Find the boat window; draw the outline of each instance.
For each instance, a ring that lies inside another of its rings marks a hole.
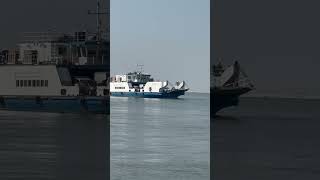
[[[36,80],[32,80],[32,86],[35,87],[36,85]]]
[[[27,86],[28,83],[27,82],[29,81],[25,80],[24,81],[24,86],[27,87],[28,85]]]
[[[23,80],[20,80],[20,86],[23,87]]]
[[[39,87],[40,87],[40,80],[37,80],[36,82],[36,86]]]
[[[19,82],[21,81],[17,80],[16,81],[16,87],[19,87]]]
[[[41,80],[41,87],[45,86],[44,85],[44,80]]]
[[[31,87],[31,80],[28,80],[28,87]]]
[[[45,80],[45,87],[48,87],[48,80]]]

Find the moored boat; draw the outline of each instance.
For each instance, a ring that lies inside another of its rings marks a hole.
[[[236,61],[232,65],[226,68],[220,62],[212,67],[211,72],[211,82],[210,93],[212,105],[211,108],[211,114],[214,116],[219,111],[227,107],[233,106],[237,106],[239,103],[239,96],[240,96],[254,89],[253,85],[248,78],[246,74],[240,67],[239,63]]]

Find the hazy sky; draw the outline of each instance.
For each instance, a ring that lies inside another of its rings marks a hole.
[[[209,92],[209,59],[210,15],[209,0],[111,0],[111,70],[113,74],[118,73],[125,73],[132,70],[136,70],[136,64],[144,64],[145,71],[153,75],[155,79],[168,80],[173,82],[184,79],[193,91]],[[3,0],[0,15],[0,48],[11,47],[15,45],[20,38],[21,32],[40,31],[46,31],[50,29],[54,29],[61,32],[71,32],[86,29],[94,30],[96,25],[95,16],[87,15],[88,9],[95,10],[96,4],[96,0],[31,0],[27,1],[15,0]]]
[[[96,24],[96,17],[93,15],[88,15],[88,10],[96,10],[96,0],[30,0],[26,1],[20,0],[1,0],[0,21],[0,48],[14,46],[21,38],[20,36],[22,32],[45,32],[49,30],[55,30],[59,32],[71,32],[82,30],[95,30]],[[107,0],[103,1],[107,3]]]
[[[240,0],[215,0],[214,3],[213,15],[214,31],[212,38],[214,43],[212,60],[216,60],[217,57],[224,57],[229,63],[232,57],[239,57],[240,61],[250,78],[255,84],[257,89],[256,93],[290,96],[320,96],[320,86],[319,82],[320,72],[320,24],[318,23],[320,15],[319,9],[320,5],[319,1],[305,0]]]
[[[179,80],[185,80],[192,91],[205,92],[209,92],[210,34],[210,0],[115,0],[111,0],[111,72],[113,75],[135,70],[137,69],[137,64],[143,64],[145,72],[152,74],[155,79],[168,80],[173,83]]]

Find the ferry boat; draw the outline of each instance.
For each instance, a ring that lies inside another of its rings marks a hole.
[[[210,93],[212,101],[211,112],[212,115],[216,115],[217,112],[224,108],[232,106],[237,106],[239,103],[239,96],[240,96],[254,89],[253,85],[246,74],[243,69],[240,68],[240,64],[236,61],[228,67],[224,67],[220,61],[218,64],[212,66],[211,73],[211,80]]]
[[[185,94],[189,89],[184,81],[180,82],[176,82],[174,86],[168,81],[156,81],[148,74],[136,71],[132,72],[122,75],[117,75],[111,78],[110,86],[110,90],[111,96],[130,97],[153,98],[177,98],[180,96]]]
[[[72,34],[53,32],[34,32],[24,33],[22,41],[17,44],[16,48],[0,50],[0,109],[5,110],[26,111],[65,112],[87,112],[109,114],[109,62],[110,56],[109,51],[110,43],[108,36],[104,36],[104,32],[100,23],[96,32],[80,31]],[[99,14],[99,5],[96,13]]]

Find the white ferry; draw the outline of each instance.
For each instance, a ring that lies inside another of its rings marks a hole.
[[[111,96],[131,97],[154,98],[177,98],[180,96],[185,94],[185,92],[189,90],[186,85],[185,81],[180,82],[176,82],[174,86],[168,81],[154,81],[151,75],[140,72],[131,72],[133,73],[128,73],[124,75],[117,75],[111,78],[110,86],[110,90]]]

